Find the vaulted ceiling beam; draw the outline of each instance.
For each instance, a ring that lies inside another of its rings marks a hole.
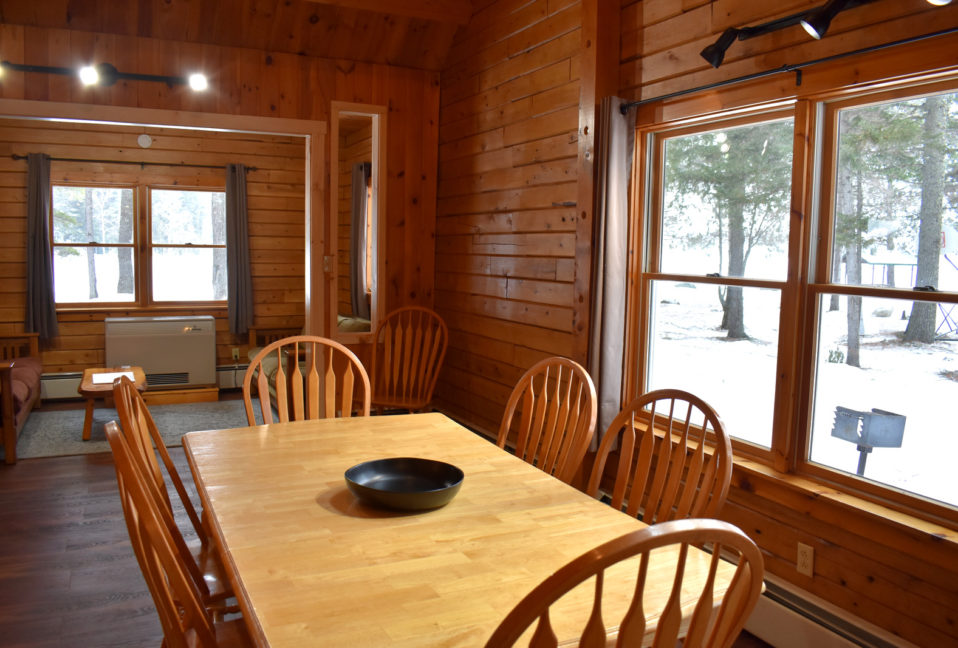
[[[345,8],[361,10],[440,22],[451,23],[459,25],[466,24],[471,17],[472,7],[469,0],[318,0],[307,0],[315,3]]]

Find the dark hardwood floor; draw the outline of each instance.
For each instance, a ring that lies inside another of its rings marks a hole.
[[[160,624],[131,547],[122,514],[111,456],[107,453],[80,456],[21,460],[17,465],[0,467],[0,515],[4,516],[0,532],[0,644],[11,647],[84,646],[112,647],[159,646],[163,638]]]
[[[0,645],[7,647],[136,647],[161,645],[162,633],[156,612],[129,542],[118,495],[111,456],[107,453],[78,456],[22,460],[14,466],[0,465],[0,631]],[[192,487],[189,471],[181,449],[172,449],[181,476]],[[769,645],[745,635],[735,644],[739,648],[758,648]],[[183,530],[189,526],[184,513],[177,516]],[[429,648],[427,637],[422,646]]]

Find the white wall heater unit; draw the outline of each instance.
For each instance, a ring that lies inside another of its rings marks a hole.
[[[215,386],[217,381],[215,362],[215,322],[213,316],[165,316],[161,317],[125,317],[105,319],[105,364],[109,367],[135,365],[143,368],[150,389]]]

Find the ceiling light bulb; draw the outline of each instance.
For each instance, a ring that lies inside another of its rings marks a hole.
[[[78,75],[82,83],[87,86],[94,85],[99,81],[99,75],[95,67],[91,65],[83,66],[78,72]]]
[[[927,0],[928,3],[937,6],[944,6],[950,4],[951,0]]]
[[[850,6],[855,6],[857,3],[850,0],[829,0],[825,5],[818,9],[809,12],[801,21],[801,25],[810,36],[816,39],[821,39],[827,31],[831,22],[837,14]]]
[[[193,73],[188,77],[189,84],[192,90],[197,91],[202,91],[208,89],[208,82],[206,76],[200,73]]]

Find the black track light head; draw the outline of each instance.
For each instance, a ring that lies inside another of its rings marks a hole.
[[[820,8],[809,12],[805,18],[801,21],[802,26],[809,35],[816,39],[821,39],[827,31],[832,21],[836,15],[845,9],[851,4],[850,0],[830,0]]]
[[[727,28],[715,42],[702,50],[700,54],[712,67],[717,68],[722,64],[726,51],[738,36],[739,30],[735,28]]]

